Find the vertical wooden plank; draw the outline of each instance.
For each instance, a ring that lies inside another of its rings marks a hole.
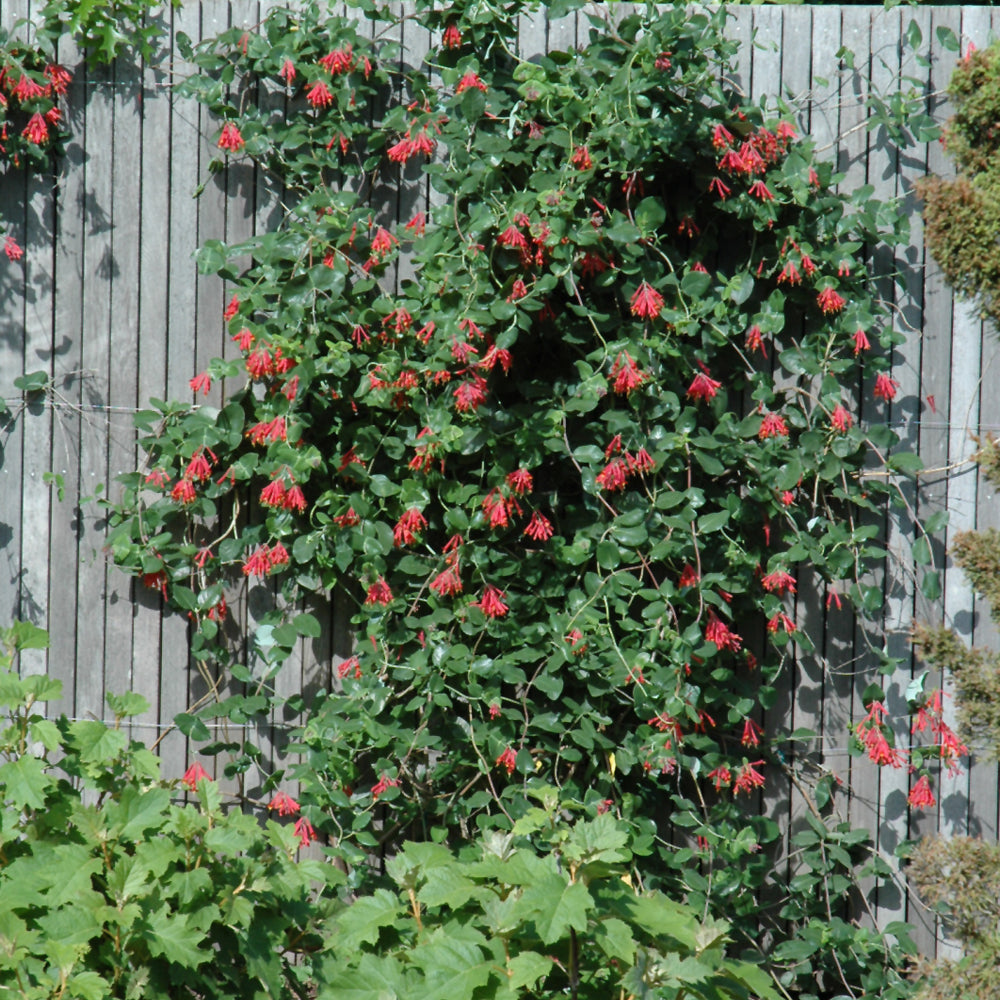
[[[752,16],[747,28],[752,32],[753,44],[741,46],[740,52],[750,56],[750,65],[739,74],[749,85],[748,93],[749,103],[757,107],[766,102],[765,120],[775,113],[775,100],[780,96],[783,65],[781,44],[784,9],[776,6],[748,8]],[[787,859],[791,801],[789,780],[774,768],[769,774],[757,807],[778,825],[781,835],[781,856]],[[765,732],[785,732],[793,713],[792,691],[794,668],[794,660],[790,646],[782,655],[781,671],[772,682],[775,692],[774,704],[766,711],[763,721]],[[775,372],[776,384],[780,388],[783,382],[781,372]],[[744,405],[750,408],[748,399]]]
[[[19,617],[42,627],[48,627],[47,595],[48,589],[50,491],[44,483],[44,476],[50,469],[53,411],[43,393],[34,393],[29,399],[22,426],[21,543],[19,578]],[[23,241],[24,312],[23,371],[43,371],[50,378],[54,370],[52,316],[53,288],[53,207],[54,195],[52,178],[47,170],[43,172],[29,171],[25,188],[25,225]],[[22,652],[19,663],[22,674],[45,673],[47,656],[43,649]],[[29,7],[29,16],[38,13]]]
[[[732,71],[724,81],[724,85],[732,88],[739,94],[745,96],[751,92],[752,64],[754,57],[754,34],[753,11],[751,7],[735,6],[727,9],[727,17],[724,30],[726,37],[736,39],[740,43],[734,58]]]
[[[969,435],[979,427],[980,388],[983,356],[983,324],[974,307],[966,301],[955,299],[953,303],[950,403],[949,408],[948,463],[953,466],[968,459],[976,448]],[[970,781],[968,771],[956,776],[943,776],[939,788],[939,832],[947,836],[963,836],[969,833]],[[948,483],[949,545],[957,532],[976,527],[977,476],[975,468],[967,466],[959,473],[952,473]],[[974,595],[968,580],[960,570],[949,564],[944,591],[945,620],[968,642],[974,641]],[[989,26],[989,9],[978,11],[962,9],[962,29],[959,36],[987,35]],[[963,952],[955,942],[945,939],[939,942],[938,956],[957,957]],[[954,699],[945,698],[944,720],[953,728],[957,726]],[[954,687],[947,676],[944,686],[949,695]]]
[[[795,675],[791,707],[782,727],[787,730],[810,729],[818,735],[813,746],[796,746],[791,763],[797,767],[804,757],[818,767],[824,766],[823,697],[827,650],[824,643],[825,626],[823,581],[807,566],[799,565],[794,618],[800,630],[812,637],[816,651],[809,653],[797,643],[794,647]],[[782,68],[780,85],[785,98],[790,101],[800,132],[809,135],[811,121],[809,96],[812,68],[812,8],[805,6],[794,11],[785,10],[781,35]],[[793,837],[802,827],[812,805],[793,787],[790,792],[789,836]]]
[[[80,455],[82,490],[92,495],[99,484],[107,484],[107,435],[108,375],[110,359],[110,288],[114,265],[113,249],[112,178],[109,154],[113,147],[113,92],[111,71],[106,66],[86,71],[85,151],[82,210],[85,235],[83,254],[82,368],[95,374],[88,382],[87,400],[100,418],[88,421],[81,434]],[[108,569],[102,554],[103,530],[91,518],[84,518],[77,586],[78,639],[75,715],[103,718],[106,587]]]
[[[867,179],[866,163],[869,153],[868,135],[863,125],[867,113],[864,105],[866,82],[870,72],[870,8],[842,8],[842,45],[854,53],[854,70],[843,73],[840,95],[841,106],[838,163],[846,175],[840,190],[850,192],[863,185]],[[877,677],[878,654],[881,643],[876,623],[861,621],[855,627],[854,652],[849,683],[842,692],[850,709],[850,724],[856,725],[867,714],[860,696],[869,679]],[[852,759],[848,816],[852,826],[869,829],[875,837],[879,820],[879,774],[877,766],[863,756]],[[883,421],[885,415],[873,401],[869,379],[860,389],[860,419],[862,423]],[[861,904],[864,910],[874,905],[874,879],[860,881]],[[884,585],[884,566],[879,565],[866,574],[864,585],[881,589]],[[880,533],[884,533],[884,518],[876,517]],[[877,463],[868,462],[869,469]]]
[[[111,287],[109,351],[107,362],[108,398],[110,407],[105,424],[108,434],[109,494],[118,494],[117,478],[135,467],[135,435],[132,413],[137,403],[139,347],[136,335],[139,325],[139,269],[141,201],[138,179],[142,164],[140,104],[141,67],[126,56],[116,61],[112,96],[113,137],[111,173],[112,254],[109,264]],[[133,616],[130,604],[131,580],[111,566],[108,571],[105,644],[105,692],[117,694],[133,688]]]
[[[897,194],[902,200],[911,223],[911,240],[909,246],[898,246],[895,251],[895,263],[903,277],[897,284],[897,329],[906,334],[907,341],[898,352],[906,364],[895,368],[900,384],[900,400],[906,408],[903,412],[894,404],[893,419],[904,418],[908,445],[915,450],[922,448],[924,435],[923,422],[931,411],[923,396],[922,380],[924,344],[919,333],[923,325],[924,272],[923,267],[923,227],[912,188],[914,181],[926,173],[926,146],[901,152],[896,163]],[[903,40],[913,22],[922,39],[921,50],[927,51],[931,43],[931,13],[922,7],[902,11],[896,35]],[[897,685],[892,706],[897,742],[904,746],[911,743],[904,694]],[[918,65],[916,52],[906,44],[901,51],[900,76],[927,76],[927,69]],[[895,635],[893,639],[892,654],[904,642],[909,659],[908,672],[903,672],[901,683],[920,670],[907,635]],[[901,904],[893,913],[891,918],[912,919],[913,905],[907,894],[901,892]],[[920,520],[925,517],[923,490],[917,486],[907,492]],[[911,617],[920,617],[918,609],[919,591],[914,586],[916,578],[907,590]],[[894,838],[909,837],[912,815],[906,813],[905,824],[898,822],[893,829]],[[913,541],[912,524],[908,528],[897,522],[897,535],[890,537],[890,551],[908,530]],[[916,929],[933,948],[933,927],[929,935],[919,925]],[[907,795],[913,777],[899,785],[899,794]],[[883,892],[880,896],[880,919],[887,917]],[[905,568],[913,566],[910,558]]]
[[[900,481],[896,484],[904,506],[889,512],[886,534],[889,553],[885,573],[885,606],[883,614],[883,648],[886,655],[901,662],[895,673],[885,679],[886,703],[897,746],[904,748],[909,744],[909,718],[905,692],[912,675],[912,653],[910,635],[913,619],[914,594],[911,550],[917,492],[912,482]],[[897,450],[916,451],[918,446],[917,427],[919,416],[919,340],[911,337],[894,351],[892,373],[899,385],[897,398],[890,404],[873,409],[896,428],[900,440]],[[898,873],[900,867],[894,850],[906,836],[908,779],[906,768],[881,767],[879,771],[879,824],[876,831],[876,847],[885,862]],[[870,87],[877,94],[889,94],[898,86],[901,68],[900,11],[872,11]],[[877,199],[890,201],[896,197],[899,162],[898,144],[881,129],[871,134],[867,163],[868,179]],[[895,301],[894,281],[889,277],[895,268],[895,249],[889,246],[875,249],[872,260],[879,297],[901,308],[903,301]],[[878,887],[876,916],[879,927],[904,917],[905,900],[896,881],[885,881]]]
[[[923,251],[925,266],[924,301],[921,343],[921,395],[924,405],[921,423],[920,445],[922,458],[927,467],[945,469],[949,460],[950,373],[952,362],[952,340],[953,294],[930,255]],[[929,76],[930,109],[936,120],[943,122],[950,113],[945,92],[955,58],[939,45],[936,30],[943,27],[961,33],[959,8],[935,8],[930,13],[930,29],[926,35],[932,54]],[[915,941],[925,955],[936,956],[937,919],[912,894],[908,904],[907,918],[915,927]],[[948,508],[949,476],[943,474],[922,480],[920,512],[925,519],[931,511]],[[937,832],[942,788],[938,782],[938,809],[910,815],[910,837],[929,835]],[[948,173],[950,168],[939,143],[931,143],[927,150],[927,170],[937,174]],[[919,608],[922,618],[932,616],[931,622],[938,625],[942,613],[940,601],[933,605]],[[943,678],[939,670],[927,679],[928,691],[942,686]],[[934,545],[935,562],[941,566],[944,561],[944,546]],[[945,583],[950,574],[947,570],[944,575]]]
[[[821,681],[813,675],[806,679],[800,674],[799,684],[806,680],[801,697],[816,699],[815,687],[821,683],[818,708],[819,718],[811,726],[821,734],[821,766],[841,782],[846,793],[850,780],[850,759],[847,752],[847,728],[850,717],[853,659],[853,616],[846,606],[840,613],[831,608],[826,616],[826,630],[823,642],[823,675]],[[837,141],[842,131],[839,92],[839,61],[836,54],[841,46],[840,11],[834,7],[821,6],[812,8],[810,87],[809,133],[816,145],[817,162],[837,161]],[[835,804],[843,813],[845,804],[839,800]],[[850,394],[851,386],[844,386]]]
[[[197,275],[192,256],[196,248],[198,235],[198,207],[192,195],[200,179],[200,156],[202,145],[199,129],[200,109],[196,100],[180,98],[170,91],[169,245],[165,380],[166,399],[186,399],[190,397],[189,381],[197,358]],[[163,617],[160,683],[160,724],[166,724],[188,707],[192,671],[188,654],[188,630],[185,620],[175,612]],[[188,764],[188,743],[181,733],[174,731],[166,736],[160,747],[166,777],[181,775]],[[183,31],[195,42],[200,38],[200,7],[191,3],[173,11],[173,34]],[[177,59],[173,70],[181,76],[193,70],[190,65]],[[202,760],[202,764],[210,771],[212,760]]]
[[[5,624],[18,617],[21,611],[20,597],[22,524],[21,517],[23,427],[26,415],[21,412],[22,394],[12,383],[24,372],[25,261],[11,262],[4,258],[0,270],[0,295],[4,304],[0,320],[0,394],[11,412],[0,420],[0,591],[0,622]],[[0,186],[0,221],[23,249],[26,239],[26,205],[27,189],[22,173],[11,172]],[[17,20],[27,14],[27,0],[18,0],[3,6],[3,26],[10,30]]]
[[[137,339],[139,347],[137,371],[137,408],[147,408],[152,398],[166,399],[168,290],[171,253],[170,232],[170,99],[167,92],[171,31],[169,12],[157,14],[163,23],[163,52],[150,64],[143,65],[141,74],[138,197],[139,234]],[[133,579],[131,583],[133,687],[150,701],[150,710],[135,720],[140,735],[150,744],[159,734],[160,722],[170,723],[170,714],[160,712],[160,694],[162,603],[158,592]],[[147,471],[145,456],[136,450],[133,459],[135,467]],[[182,773],[171,767],[170,776]]]
[[[80,464],[80,442],[84,420],[88,423],[96,416],[83,410],[87,377],[83,372],[80,335],[83,306],[82,262],[86,228],[79,209],[84,197],[84,114],[86,83],[81,54],[74,44],[61,42],[58,54],[60,61],[73,75],[65,100],[65,121],[70,137],[56,172],[57,188],[54,222],[54,377],[60,394],[54,422],[51,459],[53,471],[62,476],[66,500],[53,505],[50,533],[50,562],[48,605],[51,620],[48,673],[62,682],[63,698],[50,704],[49,712],[72,714],[75,701],[77,626],[78,614],[76,581],[80,557],[79,528],[83,513],[80,503],[83,494]]]

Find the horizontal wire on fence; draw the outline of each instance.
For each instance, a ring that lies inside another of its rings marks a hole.
[[[963,422],[927,421],[916,418],[903,418],[885,423],[891,428],[901,428],[916,427],[929,430],[967,430],[973,433],[985,431],[1000,431],[1000,423],[981,423],[973,427]],[[134,414],[151,411],[151,406],[128,406],[117,404],[91,403],[51,400],[39,401],[43,407],[48,409],[77,411],[90,410],[101,412],[117,412]],[[16,403],[25,401],[23,395],[0,397],[4,403]],[[196,408],[204,404],[191,403]]]
[[[301,724],[285,722],[235,723],[200,721],[208,730],[242,730],[246,731],[264,729],[275,731],[290,731],[304,728]],[[131,722],[123,719],[117,722],[117,729],[145,729],[160,732],[175,730],[181,732],[175,723],[155,722]],[[825,756],[853,756],[861,758],[866,754],[853,751],[850,745],[834,745],[825,747],[820,746],[804,752],[810,754],[821,754]],[[116,720],[100,719],[90,715],[83,717],[66,717],[66,722],[99,722],[111,729],[116,728]],[[934,748],[935,744],[908,744],[896,743],[895,749],[902,752],[910,752],[914,750],[928,751]],[[805,743],[814,743],[823,739],[819,734],[810,738],[799,738],[786,742]],[[784,751],[779,750],[779,760],[790,755]]]

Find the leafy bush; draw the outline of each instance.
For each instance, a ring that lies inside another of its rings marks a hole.
[[[60,695],[60,683],[43,675],[18,677],[10,661],[21,649],[38,648],[48,641],[36,627],[19,622],[0,634],[0,698],[6,717],[0,740],[0,989],[0,996],[31,998],[176,997],[180,993],[203,997],[280,997],[299,991],[310,975],[309,956],[320,948],[324,908],[317,897],[344,877],[334,866],[295,859],[300,840],[290,825],[223,810],[216,783],[190,774],[189,783],[197,788],[196,803],[178,803],[179,785],[160,780],[158,759],[142,746],[130,741],[117,724],[149,708],[135,693],[107,697],[117,725],[111,728],[98,720],[45,719],[38,706]]]

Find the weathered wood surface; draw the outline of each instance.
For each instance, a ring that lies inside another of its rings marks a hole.
[[[25,671],[48,670],[64,682],[64,697],[52,710],[102,718],[106,692],[131,688],[148,696],[152,709],[134,722],[134,734],[150,742],[166,732],[174,715],[206,693],[206,682],[188,663],[186,621],[163,614],[158,597],[108,565],[102,552],[106,529],[89,498],[139,461],[130,417],[152,396],[188,398],[188,380],[227,345],[221,315],[227,292],[219,281],[197,274],[192,254],[205,239],[242,240],[273,225],[280,192],[242,163],[214,176],[196,201],[192,191],[204,179],[217,127],[197,105],[173,93],[181,62],[142,67],[124,60],[109,69],[88,70],[69,46],[59,56],[76,69],[66,109],[73,138],[53,177],[0,176],[0,217],[27,252],[21,265],[0,267],[0,393],[14,409],[23,401],[12,381],[23,372],[46,370],[58,389],[47,405],[35,403],[0,432],[0,622],[26,617],[51,631],[51,649],[24,659]],[[754,99],[777,94],[843,173],[845,190],[871,183],[880,197],[901,197],[913,208],[911,244],[881,255],[875,264],[902,269],[903,282],[884,285],[908,339],[891,360],[901,391],[889,414],[906,444],[919,450],[932,472],[904,492],[905,506],[880,518],[891,556],[872,578],[886,593],[881,629],[862,629],[827,603],[820,581],[802,577],[795,614],[816,639],[817,654],[799,654],[767,723],[816,729],[814,761],[838,775],[851,790],[847,818],[874,831],[887,857],[904,838],[937,831],[998,836],[997,766],[976,761],[962,777],[943,780],[938,810],[912,816],[906,808],[907,776],[848,756],[848,728],[863,715],[858,677],[873,670],[879,647],[906,662],[887,690],[900,744],[909,742],[902,691],[922,668],[912,655],[907,635],[914,619],[946,620],[975,642],[997,644],[996,630],[960,572],[946,569],[942,601],[929,604],[915,586],[908,553],[917,520],[940,508],[951,512],[949,531],[1000,523],[997,499],[966,460],[975,448],[970,435],[1000,429],[1000,392],[980,390],[1000,381],[998,340],[950,290],[925,252],[911,185],[924,173],[949,171],[938,144],[901,151],[882,134],[865,130],[867,79],[885,92],[910,75],[940,120],[948,114],[942,90],[958,55],[938,39],[939,27],[982,48],[1000,26],[1000,14],[990,8],[734,7],[728,31],[741,42],[733,82]],[[328,627],[321,639],[304,642],[277,682],[282,693],[329,685],[334,665],[349,653],[348,611],[338,603],[321,610]],[[197,40],[233,25],[254,26],[278,0],[203,0],[168,14],[167,46],[179,30]],[[430,190],[413,169],[403,167],[384,180],[371,196],[380,221],[406,220],[424,205]],[[521,20],[521,55],[584,44],[589,26],[581,14],[551,24],[543,11]],[[936,925],[899,882],[871,896],[878,922],[907,919],[917,925],[920,947],[934,953]],[[760,803],[791,835],[807,808],[799,793],[774,787]],[[417,65],[436,41],[408,22],[394,28],[403,46],[402,65]],[[174,731],[160,743],[169,776],[182,773],[192,748]],[[285,743],[284,719],[274,717],[270,731],[256,733],[270,754]],[[9,27],[28,10],[28,0],[0,3],[0,24]],[[904,43],[916,23],[931,59],[920,62]],[[863,418],[870,416],[871,385],[854,387]],[[62,477],[66,500],[43,481],[49,471]],[[854,73],[836,56],[842,45],[855,53]],[[254,593],[239,608],[244,625],[253,618]],[[937,540],[934,558],[945,564],[945,542]],[[402,262],[396,279],[411,274]]]

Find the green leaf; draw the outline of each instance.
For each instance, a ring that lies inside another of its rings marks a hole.
[[[380,929],[396,922],[404,911],[404,908],[393,894],[384,889],[377,889],[373,895],[362,897],[349,906],[338,919],[337,941],[348,950],[356,948],[361,944],[375,944],[378,940]]]
[[[194,925],[189,915],[174,912],[165,904],[148,916],[149,932],[143,936],[151,954],[155,956],[160,956],[185,968],[201,965],[214,958],[214,951],[210,949],[201,949],[200,945],[205,937],[205,932]]]
[[[40,809],[45,805],[45,792],[53,784],[53,780],[46,772],[44,762],[31,755],[24,755],[16,759],[0,766],[0,786],[4,786],[4,792],[0,799],[6,800],[18,811],[26,809]]]
[[[108,706],[117,718],[127,718],[143,714],[149,711],[150,707],[149,701],[141,695],[134,692],[127,692],[120,695],[108,693],[106,699]]]
[[[662,226],[666,218],[666,211],[660,199],[649,197],[641,199],[634,212],[634,217],[637,224],[644,233],[650,233]]]
[[[581,882],[567,883],[559,876],[553,875],[539,884],[527,887],[521,901],[523,907],[533,914],[536,930],[543,943],[551,945],[567,936],[571,928],[582,934],[587,932],[588,912],[593,908],[594,902],[588,890]]]
[[[317,638],[321,635],[321,626],[317,618],[311,614],[307,613],[301,613],[293,619],[292,624],[300,636]]]
[[[211,735],[209,730],[203,721],[195,715],[188,713],[180,713],[174,717],[174,722],[182,734],[189,738],[199,742],[209,740]]]

